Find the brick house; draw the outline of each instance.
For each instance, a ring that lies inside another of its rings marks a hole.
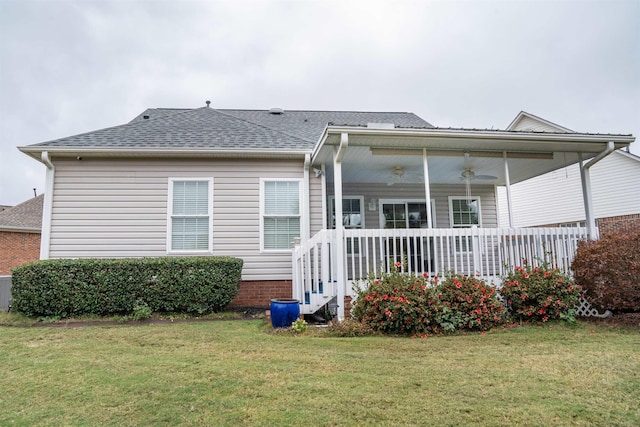
[[[40,260],[40,246],[42,215],[44,195],[40,195],[18,205],[0,211],[0,276],[11,275],[11,269],[25,263]]]

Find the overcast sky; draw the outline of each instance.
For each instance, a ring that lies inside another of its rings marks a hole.
[[[186,1],[170,0],[124,1],[0,0],[0,204],[14,205],[44,191],[45,166],[18,151],[18,147],[128,122],[147,107],[199,108],[209,99],[216,108],[399,111],[411,111],[438,127],[505,128],[521,109],[577,131],[640,134],[640,1],[508,1],[486,0],[462,1]],[[635,142],[631,152],[640,155],[640,142]]]

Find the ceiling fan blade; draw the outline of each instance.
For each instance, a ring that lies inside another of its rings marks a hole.
[[[497,178],[496,176],[488,175],[476,175],[471,179],[482,180],[496,180]]]

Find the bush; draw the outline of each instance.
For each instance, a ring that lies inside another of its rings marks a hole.
[[[144,301],[139,299],[136,302],[133,308],[132,315],[133,320],[140,321],[145,320],[151,317],[152,311],[150,307]]]
[[[40,261],[14,268],[12,278],[12,308],[28,316],[51,316],[68,317],[92,314],[101,315],[132,314],[137,300],[143,301],[152,312],[181,312],[195,314],[203,314],[221,310],[237,295],[243,262],[239,259],[227,257],[187,257],[179,258],[164,257],[160,258],[116,259],[63,259]]]
[[[308,330],[309,326],[308,324],[304,319],[298,318],[292,323],[291,328],[293,332],[298,334],[303,333]]]
[[[547,265],[533,268],[524,261],[524,267],[518,266],[508,276],[503,279],[503,285],[500,292],[511,312],[511,316],[516,320],[542,323],[552,320],[562,320],[575,321],[575,310],[578,304],[581,293],[581,287],[574,284],[573,280],[558,269],[551,268]]]
[[[503,322],[503,315],[504,307],[501,301],[496,297],[496,289],[475,277],[456,275],[451,275],[435,288],[436,297],[440,305],[436,319],[445,332],[452,332],[460,330],[473,331],[486,331]]]
[[[369,277],[366,289],[357,289],[357,298],[352,312],[355,318],[374,330],[389,334],[398,334],[422,336],[444,332],[465,331],[485,331],[502,322],[503,305],[496,296],[496,290],[475,277],[452,275],[439,284],[436,277],[432,282],[424,277],[400,273],[398,265],[394,272],[383,273],[379,279]]]
[[[618,232],[605,235],[598,241],[580,241],[572,266],[576,283],[584,288],[587,300],[592,304],[600,309],[609,309],[615,311],[640,311],[640,231],[633,232]]]
[[[366,280],[366,288],[355,288],[357,297],[351,313],[355,318],[374,330],[390,334],[415,334],[420,335],[436,333],[440,332],[440,328],[435,319],[437,306],[433,290],[429,285],[427,279],[410,274],[401,274],[398,267],[390,273],[383,273],[379,279],[371,277]]]

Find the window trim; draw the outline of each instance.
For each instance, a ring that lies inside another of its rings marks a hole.
[[[384,229],[386,221],[383,214],[383,204],[405,204],[406,213],[408,213],[408,204],[417,203],[425,203],[425,199],[419,199],[379,199],[378,203],[379,221],[380,228]],[[431,210],[432,228],[437,228],[436,223],[436,207],[435,198],[431,198],[429,203]],[[408,225],[409,220],[408,215],[406,220]]]
[[[472,196],[471,200],[478,200],[478,224],[460,225],[454,225],[453,204],[453,200],[467,200],[467,196],[448,196],[449,206],[449,215],[451,228],[458,229],[478,227],[482,227],[482,219],[481,196]],[[465,254],[473,252],[472,248],[473,242],[470,237],[465,238],[463,237],[456,237],[454,240],[454,249],[456,253]],[[466,242],[466,251],[463,247],[463,238]]]
[[[450,223],[451,228],[470,228],[474,226],[482,227],[482,210],[481,206],[482,204],[480,196],[472,196],[471,199],[478,201],[478,224],[460,225],[454,225],[453,205],[452,200],[467,200],[466,196],[448,196],[449,211],[449,215]]]
[[[300,228],[299,232],[302,236],[303,218],[303,201],[302,197],[303,185],[303,178],[260,178],[260,186],[259,207],[260,215],[259,234],[260,253],[291,253],[293,248],[266,249],[264,246],[265,241],[264,230],[265,208],[265,184],[268,182],[298,182],[298,198],[299,202],[297,215],[279,215],[280,216],[289,218],[298,216],[300,223]],[[270,218],[278,215],[269,215]]]
[[[360,201],[360,207],[361,223],[359,227],[351,227],[348,229],[365,229],[365,221],[364,200],[364,196],[349,196],[351,195],[343,196],[343,207],[344,205],[344,200],[349,199],[354,199]],[[329,198],[329,216],[328,220],[329,224],[329,229],[335,229],[335,223],[334,219],[335,211],[335,195],[331,195]],[[344,228],[347,229],[347,227]]]
[[[214,177],[168,177],[167,205],[166,248],[166,254],[213,254],[213,201]],[[208,199],[207,203],[208,207],[208,211],[207,215],[209,219],[208,223],[209,227],[208,244],[208,249],[204,250],[176,250],[172,249],[173,201],[174,183],[183,181],[204,181],[208,182],[209,189],[208,192]]]

